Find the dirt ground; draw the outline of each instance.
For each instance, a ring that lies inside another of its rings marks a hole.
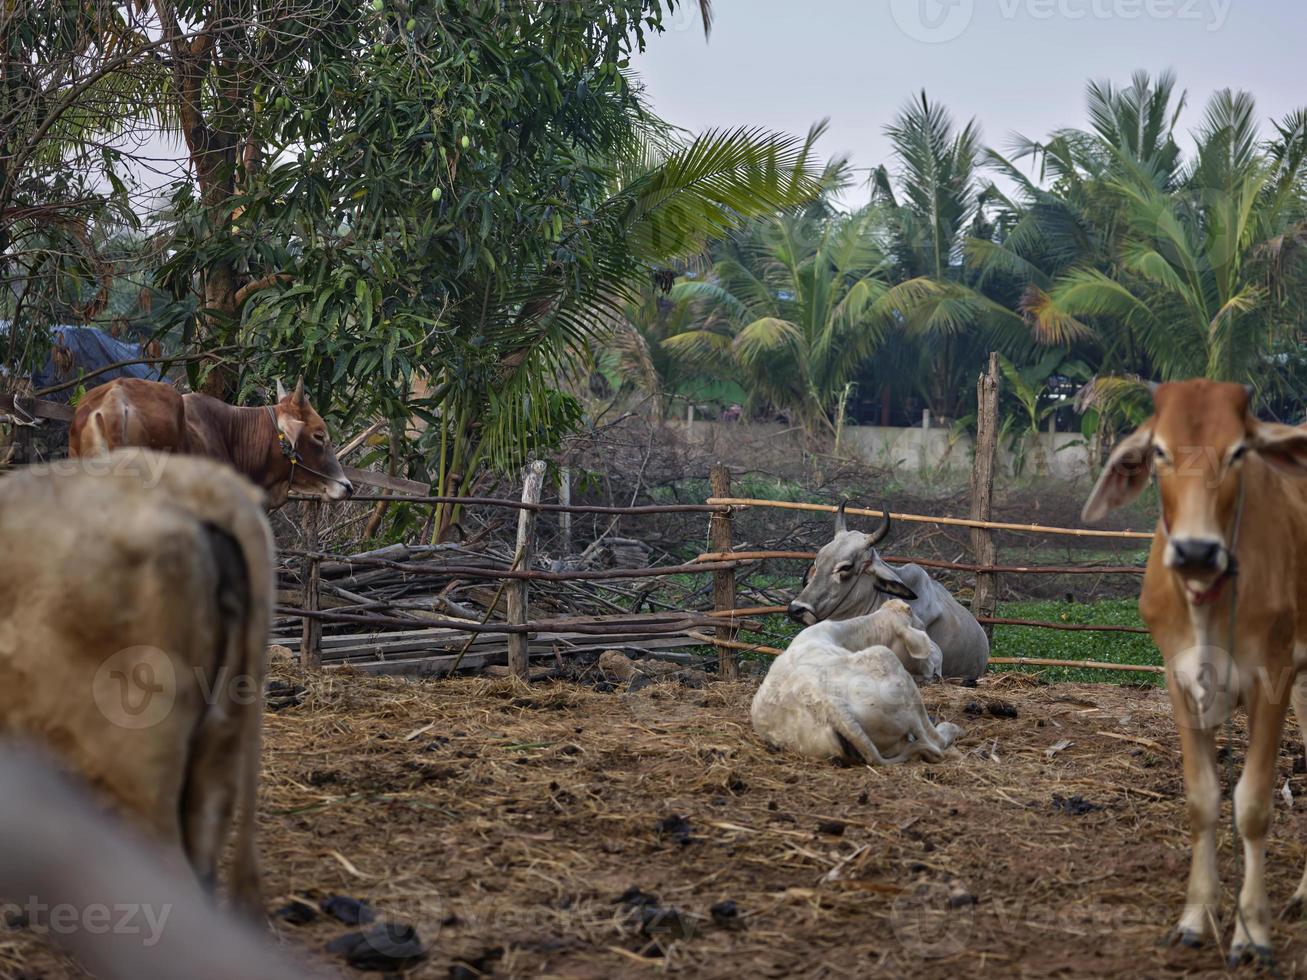
[[[412,682],[334,674],[311,680],[283,673],[282,680],[308,686],[302,701],[268,715],[260,826],[269,910],[339,895],[365,899],[384,921],[411,924],[430,950],[413,977],[641,977],[663,972],[689,977],[954,977],[960,974],[1165,976],[1221,974],[1219,950],[1167,950],[1158,944],[1179,914],[1188,859],[1178,745],[1163,692],[1154,689],[1044,684],[1011,674],[969,687],[935,686],[924,693],[931,712],[966,729],[958,760],[879,770],[815,763],[772,752],[754,737],[747,721],[753,682],[690,687],[660,682],[631,694],[568,681],[522,686],[507,680]],[[1282,749],[1277,786],[1288,781],[1295,803],[1277,795],[1269,865],[1273,903],[1287,901],[1307,855],[1307,777],[1293,771],[1303,752],[1294,730]],[[329,976],[355,974],[323,948],[351,928],[322,915],[300,926],[273,915],[277,937]],[[11,936],[0,950],[5,976],[68,976],[33,940]],[[1307,922],[1276,927],[1282,976],[1307,975]],[[1222,875],[1227,885],[1236,879],[1227,831],[1222,838]]]

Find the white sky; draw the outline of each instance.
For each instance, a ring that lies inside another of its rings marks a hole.
[[[1307,3],[1302,0],[715,0],[716,23],[711,40],[705,43],[696,10],[679,11],[668,34],[652,38],[647,54],[632,61],[659,116],[695,132],[712,127],[755,125],[801,134],[816,120],[831,117],[831,129],[820,147],[826,155],[850,154],[856,167],[870,168],[889,160],[883,127],[910,96],[923,88],[961,120],[978,117],[988,144],[1003,152],[1013,131],[1037,139],[1062,126],[1085,124],[1083,89],[1090,78],[1127,83],[1132,71],[1174,69],[1190,100],[1180,128],[1196,127],[1208,97],[1221,87],[1243,88],[1255,94],[1262,118],[1278,118],[1307,101],[1307,72],[1301,48],[1307,39]],[[865,188],[849,193],[850,204],[864,200]]]

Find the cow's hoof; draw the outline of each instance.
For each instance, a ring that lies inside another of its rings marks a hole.
[[[1181,928],[1176,928],[1169,933],[1166,940],[1166,945],[1173,947],[1178,946],[1191,949],[1201,948],[1204,944],[1204,938],[1202,934],[1194,930]]]
[[[1227,964],[1230,969],[1236,969],[1249,965],[1254,965],[1260,968],[1274,969],[1275,963],[1275,957],[1273,949],[1267,946],[1262,946],[1251,944],[1235,944],[1232,948],[1227,959]]]
[[[1281,920],[1288,920],[1299,919],[1303,917],[1305,908],[1307,905],[1302,895],[1295,895],[1291,899],[1284,907],[1280,914]]]

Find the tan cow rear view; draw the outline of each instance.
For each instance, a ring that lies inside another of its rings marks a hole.
[[[236,842],[229,885],[233,900],[253,910],[259,906],[259,880],[254,838],[255,795],[258,777],[264,653],[271,605],[271,539],[257,489],[226,467],[209,461],[129,449],[98,458],[34,467],[0,481],[0,701],[0,729],[35,736],[123,812],[144,824],[206,883],[213,882],[227,837],[235,824]]]

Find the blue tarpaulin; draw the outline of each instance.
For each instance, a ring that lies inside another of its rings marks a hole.
[[[31,374],[32,385],[37,389],[68,382],[108,364],[146,357],[140,345],[122,341],[97,328],[60,325],[50,329],[52,349],[43,366]],[[131,364],[105,371],[87,380],[86,387],[91,388],[120,377],[130,377],[156,381],[164,379],[157,365]],[[55,364],[53,346],[62,346],[72,352],[72,369],[61,372]],[[67,402],[77,388],[72,387],[43,397],[53,401]],[[0,337],[7,335],[9,327],[8,321],[0,320]]]

